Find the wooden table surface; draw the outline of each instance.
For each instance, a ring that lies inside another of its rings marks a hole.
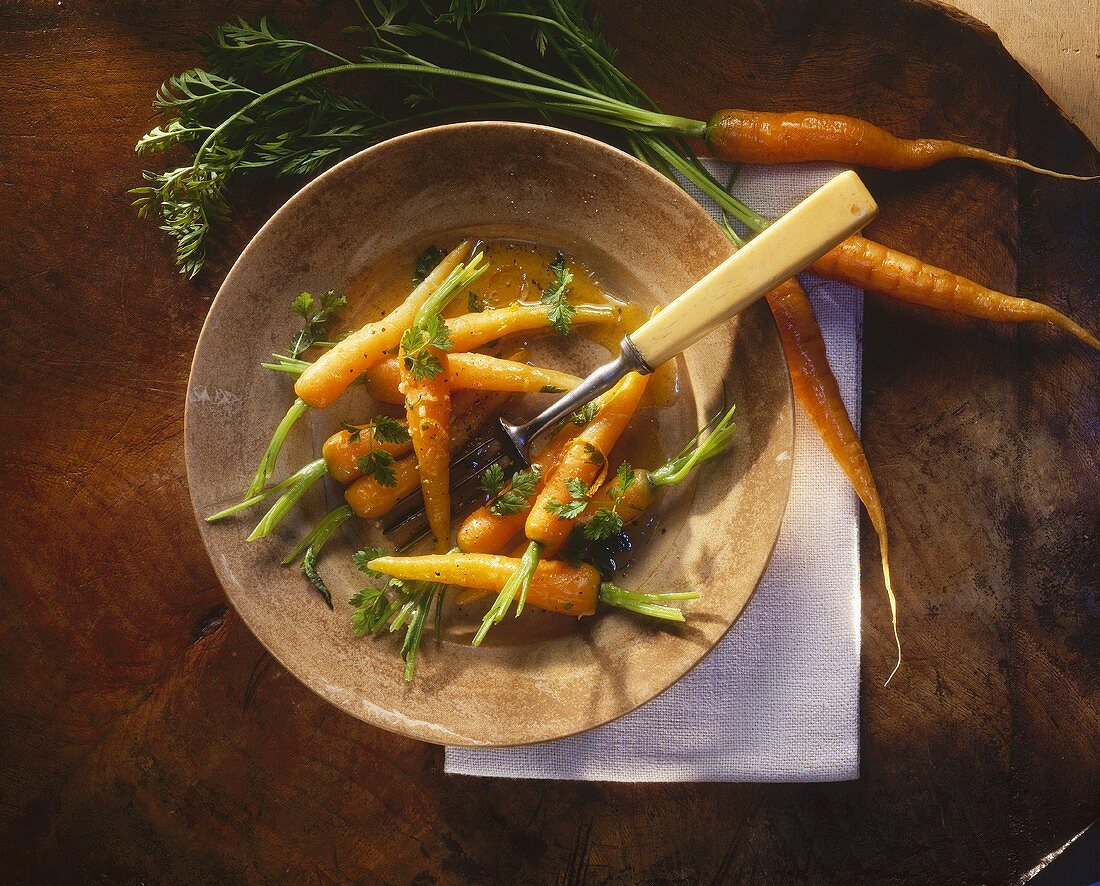
[[[1090,139],[1095,144],[1100,144],[1100,0],[945,0],[951,5],[973,16],[993,29],[1009,52]]]
[[[740,882],[1011,883],[1100,814],[1100,423],[1098,355],[1046,328],[993,326],[867,297],[862,431],[891,519],[907,664],[889,688],[880,686],[894,656],[871,530],[863,520],[864,652],[861,780],[827,785],[612,785],[482,780],[443,776],[442,750],[375,730],[324,704],[273,661],[228,607],[199,542],[184,482],[182,418],[190,354],[210,300],[236,253],[295,185],[252,187],[204,275],[192,282],[173,274],[170,246],[152,224],[135,219],[125,193],[142,169],[130,148],[152,119],[150,100],[162,78],[197,62],[191,38],[210,21],[270,9],[305,31],[346,21],[343,5],[317,2],[0,2],[0,225],[4,371],[0,376],[0,865],[9,881],[200,882]],[[866,115],[903,133],[950,134],[1058,168],[1100,171],[1100,157],[987,32],[927,4],[902,0],[671,1],[604,5],[607,35],[622,48],[621,62],[671,110],[697,115],[722,106],[817,107]],[[871,235],[986,282],[1052,303],[1094,329],[1100,328],[1100,196],[1097,189],[961,162],[906,176],[867,174],[884,210]]]

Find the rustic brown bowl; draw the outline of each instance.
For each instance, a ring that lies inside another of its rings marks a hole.
[[[587,730],[627,713],[669,687],[709,652],[741,613],[765,569],[780,527],[790,488],[794,417],[789,377],[768,308],[761,303],[699,343],[681,358],[682,389],[677,407],[659,411],[654,426],[676,449],[727,397],[738,405],[734,450],[662,501],[659,528],[622,581],[637,590],[701,590],[703,597],[684,606],[688,623],[670,626],[614,609],[584,620],[566,635],[477,649],[451,640],[424,642],[414,683],[405,683],[397,654],[399,637],[355,638],[350,627],[348,597],[360,584],[347,555],[375,532],[358,521],[326,548],[322,566],[334,593],[336,611],[328,611],[297,570],[280,567],[279,559],[319,516],[341,501],[339,488],[314,489],[275,536],[251,544],[244,539],[259,513],[208,525],[201,519],[244,490],[265,442],[293,396],[288,378],[261,370],[259,362],[286,345],[296,325],[287,304],[298,291],[341,287],[393,252],[445,232],[538,231],[540,239],[571,249],[617,291],[646,305],[668,302],[730,254],[730,243],[697,203],[662,176],[618,150],[580,135],[540,126],[488,121],[445,126],[395,138],[350,158],[308,185],[273,216],[238,259],[214,301],[195,350],[186,415],[186,458],[190,488],[204,542],[231,602],[259,639],[282,664],[319,695],[369,723],[422,740],[453,745],[498,746],[544,741]],[[310,416],[291,432],[276,477],[316,456],[321,441],[345,417],[333,408]]]

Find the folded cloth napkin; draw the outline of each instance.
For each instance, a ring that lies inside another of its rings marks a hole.
[[[610,724],[570,738],[516,748],[446,750],[445,772],[481,776],[639,782],[696,781],[745,782],[810,782],[858,778],[858,707],[860,628],[858,499],[800,407],[797,411],[793,488],[778,543],[758,590],[732,630],[698,666],[662,695]],[[851,287],[806,276],[802,280],[815,309],[847,408],[858,425],[861,374],[862,292]],[[816,164],[797,167],[744,167],[737,176],[732,193],[765,215],[778,216],[837,173],[838,167]],[[729,178],[727,165],[705,161],[721,182]],[[717,218],[718,207],[694,190],[693,195]]]

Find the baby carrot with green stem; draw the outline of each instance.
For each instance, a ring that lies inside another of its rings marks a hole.
[[[598,570],[586,563],[573,564],[560,560],[535,560],[529,551],[520,558],[491,554],[455,553],[409,557],[385,556],[371,560],[368,565],[373,570],[407,581],[431,581],[503,594],[525,567],[530,567],[526,580],[527,598],[531,604],[547,611],[577,617],[593,615],[599,601],[669,621],[684,621],[683,612],[665,603],[699,598],[697,592],[645,594],[629,591],[602,580]],[[484,624],[473,645],[479,645],[487,629]]]
[[[399,361],[401,370],[400,389],[405,398],[409,429],[417,461],[426,515],[440,552],[449,549],[450,509],[449,469],[450,455],[449,428],[451,413],[451,395],[447,380],[448,351],[453,348],[447,326],[440,313],[462,287],[451,289],[441,288],[417,310],[411,325],[400,337]],[[479,253],[469,262],[463,285],[468,285],[486,270],[483,253]]]
[[[449,353],[444,381],[451,390],[476,390],[521,393],[562,393],[575,387],[582,381],[579,377],[558,370],[540,367],[479,353]],[[401,368],[399,356],[382,361],[366,373],[364,381],[368,392],[374,399],[388,403],[403,403],[405,399],[400,390]],[[448,329],[453,321],[447,320]]]

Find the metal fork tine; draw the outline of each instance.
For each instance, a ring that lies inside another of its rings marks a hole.
[[[396,541],[396,551],[400,553],[430,533],[430,528],[425,514],[422,508],[407,517],[404,521],[387,527],[383,533]],[[480,471],[469,475],[457,485],[452,485],[451,514],[456,516],[472,508],[483,496],[480,483]],[[482,470],[492,464],[499,464],[503,469],[507,478],[515,471],[514,461],[507,452],[501,452],[494,460],[483,465]]]

